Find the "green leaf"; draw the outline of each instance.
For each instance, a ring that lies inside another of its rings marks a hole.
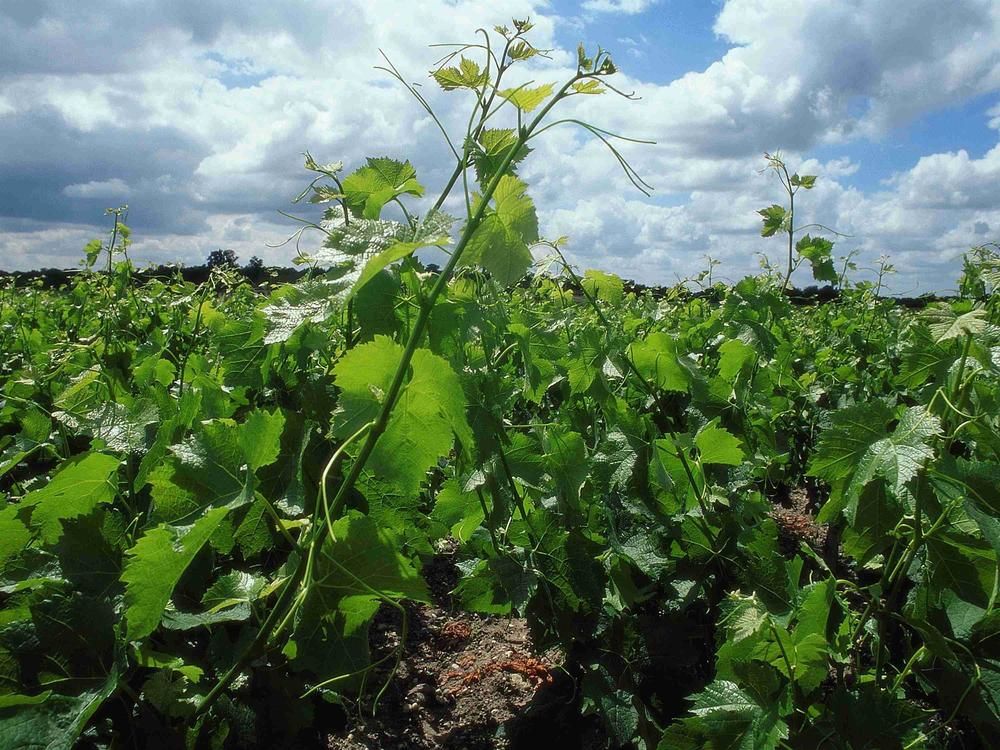
[[[742,370],[758,356],[754,348],[737,339],[730,339],[719,345],[719,376],[731,384]]]
[[[579,498],[580,488],[589,473],[586,448],[583,438],[579,433],[568,430],[560,426],[546,430],[543,443],[545,450],[545,466],[563,497],[567,498],[575,508]]]
[[[87,243],[87,244],[84,248],[85,260],[87,267],[94,266],[103,250],[103,246],[101,240],[96,238]]]
[[[392,482],[406,494],[415,494],[427,471],[438,459],[451,451],[456,439],[467,450],[471,450],[473,438],[465,413],[466,404],[461,382],[447,361],[425,349],[417,349],[411,363],[412,376],[404,388],[394,409],[386,430],[372,453],[368,468],[381,478]]]
[[[505,172],[514,173],[517,164],[523,160],[532,150],[522,143],[519,147],[517,133],[512,129],[483,129],[478,138],[478,148],[473,151],[473,162],[477,180],[482,187],[488,185],[497,173],[506,158],[511,157]]]
[[[957,314],[948,303],[936,303],[926,308],[919,317],[927,324],[935,343],[939,343],[952,339],[982,333],[986,328],[988,323],[986,310],[981,308],[975,308],[961,315]]]
[[[806,233],[796,244],[796,250],[800,255],[808,260],[811,266],[814,279],[837,284],[839,277],[833,263],[832,253],[833,242],[821,237],[812,237]]]
[[[250,617],[252,612],[248,604],[242,603],[219,611],[193,612],[180,611],[168,606],[165,610],[161,619],[161,626],[167,630],[182,631],[196,629],[222,623],[247,621]]]
[[[951,591],[962,601],[984,608],[988,606],[997,568],[997,555],[985,542],[956,530],[950,530],[933,535],[927,539],[927,559],[929,576],[927,581],[932,599],[939,604],[946,591]]]
[[[538,229],[538,221],[533,200],[526,194],[527,186],[523,181],[512,175],[504,175],[499,181],[493,195],[496,214],[507,228],[516,234],[524,243],[529,244],[536,242],[539,238]]]
[[[344,676],[341,686],[357,684],[370,662],[367,635],[369,626],[382,598],[429,602],[429,593],[416,568],[400,552],[400,541],[365,515],[352,511],[333,524],[330,535],[317,559],[315,581],[296,619],[292,636],[284,650],[294,669],[307,671],[324,678]]]
[[[38,531],[40,541],[47,546],[58,542],[63,530],[62,521],[87,515],[100,505],[112,503],[117,494],[117,488],[113,480],[120,463],[119,459],[99,453],[87,453],[75,457],[63,463],[48,485],[25,496],[18,507],[29,510],[30,516],[30,526]]]
[[[268,509],[266,500],[258,495],[233,533],[232,539],[237,544],[244,559],[249,559],[267,550],[273,548],[280,538],[279,533],[275,528],[273,519]]]
[[[21,552],[28,544],[31,538],[28,528],[17,518],[17,506],[10,505],[0,510],[0,572],[2,572],[7,562]]]
[[[421,197],[425,189],[416,181],[416,173],[409,161],[401,162],[387,157],[373,158],[369,157],[365,166],[358,169],[343,180],[343,187],[347,202],[351,209],[368,220],[377,220],[384,205],[401,195],[408,194]]]
[[[510,46],[508,50],[508,57],[512,60],[526,60],[538,54],[538,51],[525,41],[518,41]]]
[[[894,539],[890,534],[905,513],[905,507],[889,493],[883,483],[875,483],[867,486],[860,492],[851,523],[843,532],[843,544],[844,552],[852,557],[861,565],[865,565],[878,555],[887,552],[893,545]]]
[[[686,746],[696,748],[725,748],[729,750],[773,750],[779,746],[779,741],[788,737],[788,727],[777,715],[777,710],[773,706],[765,709],[733,682],[722,680],[716,680],[708,685],[703,691],[692,697],[694,704],[691,710],[694,720],[685,720],[686,742],[697,742]],[[661,740],[660,748],[670,747]]]
[[[769,616],[766,609],[756,596],[745,596],[738,594],[730,594],[729,598],[723,605],[724,616],[721,621],[725,626],[727,638],[731,643],[739,643],[747,639],[757,636],[769,620]]]
[[[523,112],[530,112],[536,108],[553,93],[553,84],[544,84],[533,88],[523,87],[501,90],[499,93],[502,97],[513,104]]]
[[[101,404],[85,413],[58,411],[53,412],[52,416],[76,434],[87,435],[103,442],[108,450],[123,453],[140,453],[145,446],[145,426],[158,420],[156,409],[149,402],[141,402],[130,407],[120,403],[107,403]]]
[[[0,746],[7,750],[73,750],[79,737],[95,713],[117,688],[118,676],[116,669],[100,687],[74,696],[55,694],[49,691],[35,698],[24,696],[25,700],[18,702],[9,701],[6,706],[0,704]]]
[[[181,576],[229,511],[229,507],[219,507],[209,511],[191,526],[181,527],[162,525],[147,532],[128,553],[128,560],[121,578],[126,585],[125,602],[126,608],[127,638],[132,641],[139,640],[151,634],[158,626],[174,588]]]
[[[620,305],[624,297],[624,284],[621,278],[613,274],[591,269],[587,270],[582,280],[583,287],[589,294],[597,299],[612,305]]]
[[[391,484],[406,496],[416,496],[429,468],[453,449],[456,436],[464,449],[472,448],[472,434],[465,415],[465,400],[460,381],[447,361],[425,349],[415,351],[411,364],[411,377],[402,390],[384,434],[380,438],[366,466],[379,480]],[[344,356],[334,369],[335,383],[341,391],[341,406],[336,416],[337,434],[346,437],[377,416],[403,354],[402,348],[386,337],[376,336],[372,342],[355,347]]]
[[[538,240],[538,221],[533,203],[526,193],[526,185],[514,175],[504,175],[499,181],[493,195],[494,210],[486,215],[472,235],[462,259],[462,265],[479,265],[487,269],[502,285],[508,285],[520,280],[533,260],[528,245]]]
[[[681,365],[677,341],[667,333],[656,332],[649,335],[644,341],[632,343],[628,349],[628,354],[639,373],[649,382],[663,390],[682,392],[687,392],[691,379],[689,371]]]
[[[782,206],[775,204],[767,208],[762,209],[757,212],[763,219],[763,227],[761,233],[761,237],[768,237],[772,236],[779,231],[787,231],[787,212]]]
[[[451,241],[448,232],[454,219],[446,214],[435,211],[424,218],[414,231],[411,240],[397,242],[370,259],[365,265],[361,274],[350,291],[350,296],[357,294],[367,283],[389,265],[411,255],[417,250],[425,247],[446,245]]]
[[[933,378],[935,382],[942,383],[946,380],[948,371],[958,358],[953,346],[936,344],[929,329],[919,325],[911,330],[911,334],[902,354],[902,361],[899,371],[899,382],[911,388],[916,388]]]
[[[281,432],[277,428],[284,424],[284,416],[277,412],[273,414],[251,415],[250,422],[242,426],[229,419],[212,420],[198,425],[198,431],[179,444],[170,448],[172,455],[150,475],[152,494],[156,503],[154,519],[180,523],[207,506],[249,503],[253,498],[255,483],[250,461],[265,465],[277,459]],[[249,448],[253,453],[252,458],[244,452]]]
[[[477,63],[462,56],[458,66],[444,67],[432,72],[432,76],[444,90],[453,90],[464,88],[476,90],[489,83],[489,76],[487,72],[481,70]]]
[[[979,527],[983,536],[991,545],[996,553],[1000,556],[1000,499],[995,488],[1000,487],[1000,466],[991,463],[968,461],[959,458],[952,466],[946,463],[939,468],[959,485],[961,493],[965,498],[964,505],[966,511]]]
[[[703,464],[721,464],[735,466],[741,465],[745,454],[741,447],[741,441],[725,429],[719,427],[717,418],[703,427],[696,435],[695,442],[700,454],[700,459]]]
[[[606,90],[597,80],[590,79],[583,81],[579,81],[571,85],[571,89],[577,94],[592,95],[604,94]]]
[[[251,470],[255,471],[274,462],[278,458],[281,438],[285,425],[285,418],[280,410],[269,412],[261,410],[251,413],[244,424],[240,425],[239,432],[239,440],[244,460]]]
[[[375,336],[373,341],[356,346],[345,354],[333,369],[334,382],[340,392],[335,422],[335,433],[338,437],[347,438],[368,423],[375,420],[390,388],[393,376],[402,358],[403,348],[385,336]]]
[[[849,502],[855,501],[865,486],[877,476],[883,477],[893,489],[897,497],[901,496],[905,484],[915,477],[922,467],[934,457],[934,451],[928,444],[940,434],[940,420],[922,407],[907,408],[893,434],[870,445],[859,461],[847,487],[846,496]]]
[[[485,518],[481,504],[475,492],[463,492],[457,481],[450,478],[442,487],[436,498],[433,510],[431,514],[431,519],[445,527],[454,538],[461,542],[467,541],[474,531],[481,526]]]
[[[892,410],[879,401],[873,401],[866,404],[849,407],[837,411],[832,415],[831,426],[822,431],[815,451],[809,464],[808,475],[822,478],[832,482],[851,476],[864,455],[873,444],[886,436],[886,424],[893,418]]]
[[[468,242],[466,253],[463,257],[463,265],[480,265],[491,273],[502,286],[510,285],[521,279],[532,262],[531,254],[526,244],[495,215],[489,215],[482,221]]]
[[[266,319],[261,313],[246,321],[236,320],[227,321],[215,335],[215,340],[223,359],[224,381],[227,386],[261,387],[263,379],[262,371],[268,348],[265,339]]]

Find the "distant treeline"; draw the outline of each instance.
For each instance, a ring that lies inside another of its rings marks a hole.
[[[12,278],[16,287],[28,286],[40,282],[44,288],[55,289],[68,285],[81,271],[50,268],[44,268],[39,270],[9,272],[0,270],[0,280]],[[206,264],[195,266],[162,265],[134,271],[136,279],[141,282],[157,279],[167,281],[179,273],[186,283],[201,284],[208,280],[213,266]],[[232,268],[255,286],[266,282],[270,285],[276,285],[295,282],[307,274],[307,270],[282,267],[270,267],[251,264],[247,266]],[[794,305],[809,305],[822,304],[839,299],[841,292],[837,287],[829,286],[809,286],[802,289],[790,288],[785,292]],[[659,299],[675,292],[675,287],[648,286],[627,279],[624,283],[624,291],[639,294],[647,292]],[[948,301],[955,298],[927,294],[917,297],[891,297],[900,306],[918,309],[936,301]],[[725,292],[719,286],[686,292],[691,297],[721,301]],[[565,280],[562,287],[577,294],[583,293],[572,280]],[[433,264],[427,266],[427,271],[435,272],[439,269]]]
[[[12,278],[16,287],[29,286],[40,281],[44,288],[57,289],[68,284],[83,271],[72,269],[68,270],[51,268],[44,268],[39,270],[9,272],[0,270],[0,279]],[[196,266],[164,265],[135,270],[134,275],[140,283],[157,279],[166,281],[180,274],[184,281],[196,284],[201,284],[208,280],[213,266],[205,264]],[[265,282],[273,284],[291,283],[303,277],[308,271],[294,268],[251,266],[232,268],[236,272],[242,274],[248,281],[254,284]]]

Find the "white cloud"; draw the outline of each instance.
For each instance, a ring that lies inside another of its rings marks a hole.
[[[971,158],[966,151],[934,154],[922,157],[912,170],[895,178],[893,184],[901,201],[907,208],[922,209],[986,209],[1000,206],[997,188],[1000,183],[1000,144],[988,152],[980,159]]]
[[[33,222],[19,223],[0,221],[0,256],[4,270],[27,270],[40,267],[72,268],[80,265],[85,244],[101,233],[95,226],[65,224],[57,226],[46,226]]]
[[[658,0],[586,0],[582,6],[584,10],[593,12],[612,13],[621,13],[631,15],[642,13],[650,7],[658,2]]]
[[[63,190],[64,195],[75,198],[106,198],[119,200],[127,198],[130,189],[127,183],[118,178],[102,181],[90,181],[86,183],[79,183],[66,186]]]

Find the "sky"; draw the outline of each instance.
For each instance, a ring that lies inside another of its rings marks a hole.
[[[818,176],[815,189],[797,195],[797,221],[832,228],[836,257],[856,251],[857,278],[868,278],[884,254],[897,270],[889,285],[899,295],[954,289],[965,250],[1000,239],[1000,0],[624,0],[469,2],[454,0],[170,0],[0,0],[0,269],[78,266],[86,242],[111,228],[103,209],[127,203],[136,261],[199,264],[216,248],[234,249],[243,261],[258,255],[268,264],[289,265],[297,250],[281,243],[299,227],[279,210],[315,220],[316,208],[290,203],[309,181],[301,153],[308,150],[321,162],[343,161],[349,172],[371,155],[411,160],[428,196],[411,204],[417,212],[430,206],[454,165],[435,124],[403,87],[380,70],[380,49],[424,94],[451,132],[461,131],[472,102],[466,93],[439,91],[428,75],[442,51],[433,43],[473,41],[476,29],[527,17],[535,23],[530,40],[552,53],[525,66],[520,81],[560,82],[573,73],[577,42],[611,51],[620,71],[614,83],[639,97],[634,102],[608,95],[570,99],[559,113],[656,144],[625,144],[622,151],[654,190],[648,197],[634,189],[603,145],[572,125],[553,128],[533,143],[534,149],[519,171],[536,203],[543,237],[569,237],[568,256],[580,268],[600,268],[647,284],[672,283],[705,269],[707,255],[719,261],[715,277],[733,281],[759,270],[762,255],[780,261],[782,239],[760,237],[758,209],[783,200],[781,185],[765,167],[764,153],[779,151],[792,170]],[[319,236],[305,234],[300,249],[318,246]],[[811,283],[805,268],[794,280]]]

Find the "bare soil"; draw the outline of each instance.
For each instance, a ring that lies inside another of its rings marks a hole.
[[[372,685],[386,686],[375,708],[372,695],[350,709],[347,728],[326,738],[329,750],[368,750],[398,748],[410,750],[512,750],[560,742],[561,727],[572,724],[572,747],[602,747],[605,741],[594,722],[580,721],[573,680],[560,668],[564,656],[557,651],[541,652],[534,647],[526,622],[520,618],[491,617],[455,612],[449,594],[459,578],[448,551],[425,566],[424,573],[430,586],[434,605],[407,605],[407,639],[398,668],[392,673],[392,658],[382,672],[373,677]],[[398,650],[402,621],[398,610],[386,607],[379,613],[369,636],[373,662]]]

